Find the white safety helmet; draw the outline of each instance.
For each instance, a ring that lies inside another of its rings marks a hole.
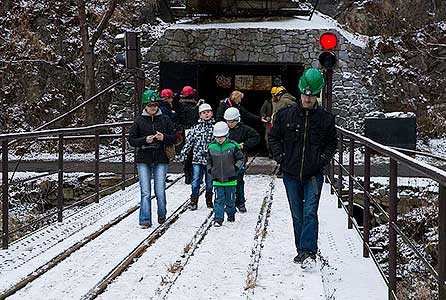
[[[211,110],[212,112],[212,108],[209,104],[205,103],[203,105],[202,103],[199,107],[199,113],[204,112],[202,111]]]
[[[226,122],[220,121],[215,124],[213,130],[213,135],[216,137],[222,137],[228,135],[229,131],[229,128]]]
[[[231,107],[227,109],[226,110],[224,113],[224,119],[228,121],[233,120],[241,121],[240,120],[240,113],[238,109],[234,107]]]

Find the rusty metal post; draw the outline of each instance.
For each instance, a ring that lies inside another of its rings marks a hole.
[[[125,163],[126,165],[126,143],[125,130],[125,126],[122,126],[122,131],[121,140],[122,146],[121,150],[122,166],[121,175],[122,185],[121,189],[124,190],[125,190],[125,186],[126,168]]]
[[[125,32],[125,48],[126,64],[126,68],[134,70],[134,118],[141,112],[142,100],[142,95],[144,90],[145,78],[143,70],[141,70],[141,54],[138,36],[136,32]]]
[[[99,132],[97,129],[95,132],[95,194],[96,192],[95,201],[97,203],[99,203]]]
[[[397,163],[394,159],[390,159],[390,181],[389,204],[389,280],[389,299],[394,299],[393,294],[396,294],[396,283],[397,261],[397,232],[393,226],[397,224]]]
[[[339,152],[338,157],[339,161],[338,178],[338,208],[341,208],[342,195],[343,183],[343,153],[344,149],[343,144],[343,135],[340,131],[339,133]]]
[[[348,216],[349,214],[348,221],[348,229],[352,229],[353,227],[353,220],[352,222],[353,214],[353,190],[354,182],[353,184],[354,168],[354,139],[350,137],[349,144],[349,186],[348,207]]]
[[[439,191],[439,236],[439,265],[438,269],[439,277],[439,300],[446,300],[446,239],[446,187],[440,184]]]
[[[58,222],[62,222],[63,218],[63,198],[64,200],[63,191],[63,151],[64,147],[63,134],[59,134],[58,145],[58,196],[58,200],[57,204],[58,214],[58,219],[57,217]]]
[[[364,200],[363,223],[363,234],[364,238],[363,245],[363,257],[369,257],[369,253],[367,245],[369,244],[370,230],[370,200],[368,194],[370,191],[370,149],[365,145],[364,168]]]
[[[334,159],[332,159],[330,160],[329,169],[329,173],[331,185],[330,186],[330,194],[334,194],[335,187],[334,182]]]
[[[9,229],[8,225],[9,215],[9,204],[8,193],[9,187],[8,178],[8,140],[2,142],[2,200],[2,249],[8,249],[9,237]]]

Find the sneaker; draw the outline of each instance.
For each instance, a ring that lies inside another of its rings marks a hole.
[[[198,206],[197,204],[193,203],[191,203],[190,206],[190,210],[194,211],[197,210]]]
[[[310,252],[305,252],[302,254],[301,261],[301,267],[303,270],[310,271],[314,269],[316,265],[316,255]]]
[[[162,217],[161,219],[159,216],[158,221],[158,223],[161,224],[165,223],[166,219],[166,217]]]
[[[230,222],[235,222],[235,215],[231,215],[233,216],[228,216],[227,221]]]
[[[221,227],[223,222],[220,220],[214,220],[214,227]]]
[[[240,213],[246,213],[247,211],[247,210],[245,206],[239,206],[241,207],[237,207]]]
[[[139,227],[142,229],[147,229],[151,227],[153,225],[149,224],[139,224]]]

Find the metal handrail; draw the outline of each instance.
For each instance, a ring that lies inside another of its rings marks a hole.
[[[21,231],[45,220],[51,221],[51,218],[57,214],[57,221],[62,223],[63,217],[63,211],[73,206],[64,207],[63,186],[64,172],[68,172],[64,167],[64,134],[76,134],[87,131],[94,131],[94,137],[95,169],[94,173],[95,177],[95,188],[93,194],[85,197],[77,201],[76,205],[83,203],[91,199],[98,203],[101,194],[118,186],[124,189],[126,184],[129,180],[125,178],[126,176],[126,155],[131,153],[126,150],[126,127],[134,123],[132,121],[103,124],[74,128],[63,128],[37,131],[33,132],[9,133],[0,135],[0,139],[2,150],[2,228],[0,232],[2,239],[2,248],[7,250],[9,243],[9,238],[13,233]],[[23,183],[35,179],[51,175],[58,172],[58,177],[57,192],[58,196],[57,201],[57,210],[39,218],[12,231],[8,227],[9,213],[9,186],[12,184]],[[37,142],[39,137],[49,137],[55,136],[58,140],[58,166],[57,171],[52,171],[29,178],[9,183],[8,152],[10,140],[17,140],[32,139]],[[121,156],[121,161],[122,169],[120,182],[112,187],[101,189],[99,179],[99,167],[101,159],[99,155],[99,132],[102,128],[121,127],[120,139],[121,141],[121,150],[119,154],[102,158],[102,160],[113,157]]]
[[[133,124],[133,121],[121,121],[123,122],[107,123],[99,124],[81,127],[62,128],[56,129],[45,130],[28,132],[12,133],[0,134],[0,142],[13,139],[17,139],[17,140],[30,138],[34,138],[46,136],[54,136],[62,134],[72,134],[80,132],[87,132],[107,128],[112,127],[125,126]]]
[[[370,194],[370,151],[372,150],[390,158],[390,178],[389,211],[387,215],[389,223],[389,267],[388,278],[384,278],[389,289],[389,299],[397,299],[396,294],[397,248],[397,234],[401,236],[403,240],[421,261],[426,266],[426,270],[438,281],[439,300],[446,300],[446,186],[446,172],[440,169],[417,160],[388,146],[382,145],[370,139],[337,126],[337,130],[340,136],[339,147],[339,160],[336,161],[339,167],[337,191],[334,185],[334,167],[335,159],[332,160],[328,179],[332,186],[331,193],[337,192],[338,200],[338,207],[342,207],[347,211],[349,229],[354,227],[360,234],[363,241],[363,256],[368,258],[370,254],[376,263],[372,250],[369,244],[370,228],[370,199],[382,213],[381,207]],[[423,174],[439,183],[439,258],[438,271],[427,261],[413,243],[397,225],[397,194],[398,162],[414,170]],[[353,218],[353,187],[356,183],[364,192],[364,224],[362,233]],[[354,154],[355,146],[364,146],[366,151],[364,159],[364,185],[360,184],[354,177]],[[349,184],[348,206],[342,201],[343,172],[348,173]],[[344,136],[348,139],[349,149],[349,171],[343,165]]]
[[[342,134],[354,139],[356,141],[360,141],[364,145],[391,158],[392,159],[407,166],[416,171],[418,171],[440,183],[443,185],[446,185],[446,171],[440,169],[423,162],[418,161],[407,155],[391,148],[387,146],[380,144],[368,138],[342,128],[336,125],[337,130],[342,133]]]

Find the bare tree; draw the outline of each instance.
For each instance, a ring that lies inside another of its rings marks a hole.
[[[99,24],[94,31],[90,39],[89,25],[87,21],[85,5],[85,0],[77,0],[79,19],[80,32],[81,36],[84,59],[84,97],[87,99],[95,95],[96,91],[95,68],[96,62],[95,47],[98,40],[107,26],[117,6],[118,0],[111,0],[107,10],[103,15]],[[97,122],[97,108],[96,110],[97,100],[90,103],[86,106],[86,124],[93,124]]]

